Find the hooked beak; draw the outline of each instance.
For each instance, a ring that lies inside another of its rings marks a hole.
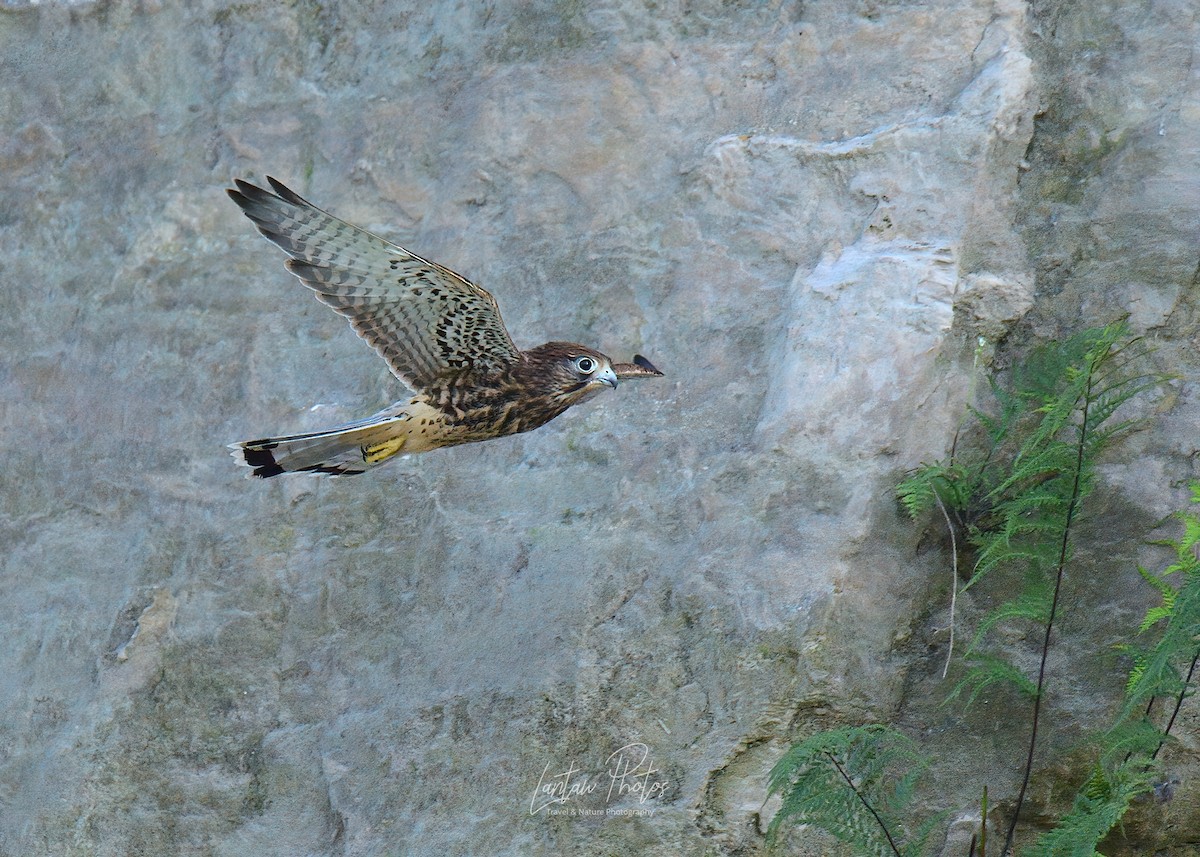
[[[607,385],[614,389],[618,387],[618,379],[614,370],[610,367],[606,367],[596,374],[595,380]]]

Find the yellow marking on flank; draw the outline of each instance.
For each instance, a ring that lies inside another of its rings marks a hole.
[[[368,464],[375,464],[387,459],[399,452],[406,443],[407,437],[401,436],[374,445],[362,447],[364,461]]]

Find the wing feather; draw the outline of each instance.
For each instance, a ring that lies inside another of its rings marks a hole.
[[[354,330],[374,348],[403,382],[421,392],[440,379],[468,368],[493,373],[521,359],[506,329],[493,295],[458,274],[320,210],[275,179],[267,177],[273,192],[238,179],[227,192],[262,234],[291,256],[286,265],[320,300],[348,319]]]

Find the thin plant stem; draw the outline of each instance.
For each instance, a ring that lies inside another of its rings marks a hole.
[[[1164,738],[1160,742],[1151,756],[1151,760],[1154,761],[1166,742],[1166,738],[1170,733],[1188,690],[1191,686],[1194,674],[1200,661],[1200,650],[1197,650],[1192,659],[1184,685],[1177,696],[1174,708],[1164,731]],[[1198,560],[1200,558],[1200,546],[1196,550]]]
[[[1154,761],[1166,742],[1166,737],[1170,733],[1187,693],[1187,689],[1191,687],[1193,676],[1200,661],[1200,651],[1197,651],[1192,659],[1184,687],[1177,696],[1174,708],[1163,733],[1164,736],[1151,756],[1151,760]]]
[[[1009,854],[1015,837],[1015,831],[1034,763],[1039,721],[1051,635],[1056,615],[1065,569],[1071,525],[1079,503],[1085,452],[1088,430],[1088,418],[1095,367],[1091,365],[1083,400],[1082,416],[1077,443],[1077,450],[1071,495],[1066,514],[1057,565],[1055,584],[1041,652],[1032,719],[1031,734],[1022,783],[1008,828],[1001,853],[1002,857]]]
[[[887,826],[875,809],[854,784],[851,778],[831,753],[827,752],[825,754],[852,791],[864,806],[872,815],[887,839],[889,845],[897,857],[903,857]]]
[[[981,814],[980,841],[980,852],[979,857],[986,857],[987,833],[988,801],[988,791],[986,783],[983,787],[982,797]]]
[[[955,641],[956,609],[958,574],[958,557],[955,532],[954,526],[942,500],[935,489],[934,496],[937,504],[945,519],[949,532],[952,550],[952,593],[950,606],[949,629],[949,646],[941,678],[946,679],[953,654]]]

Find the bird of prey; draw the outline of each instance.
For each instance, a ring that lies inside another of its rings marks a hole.
[[[517,350],[502,321],[497,303],[489,292],[454,272],[322,211],[270,176],[272,192],[239,179],[228,193],[263,235],[288,253],[287,269],[315,292],[317,298],[345,317],[414,394],[369,417],[322,431],[246,441],[230,445],[235,457],[262,478],[298,471],[342,476],[362,473],[394,456],[500,437],[537,428],[605,388],[616,388],[619,380],[662,376],[648,360],[636,354],[632,363],[617,363],[594,349],[573,343],[551,342],[526,351]]]

